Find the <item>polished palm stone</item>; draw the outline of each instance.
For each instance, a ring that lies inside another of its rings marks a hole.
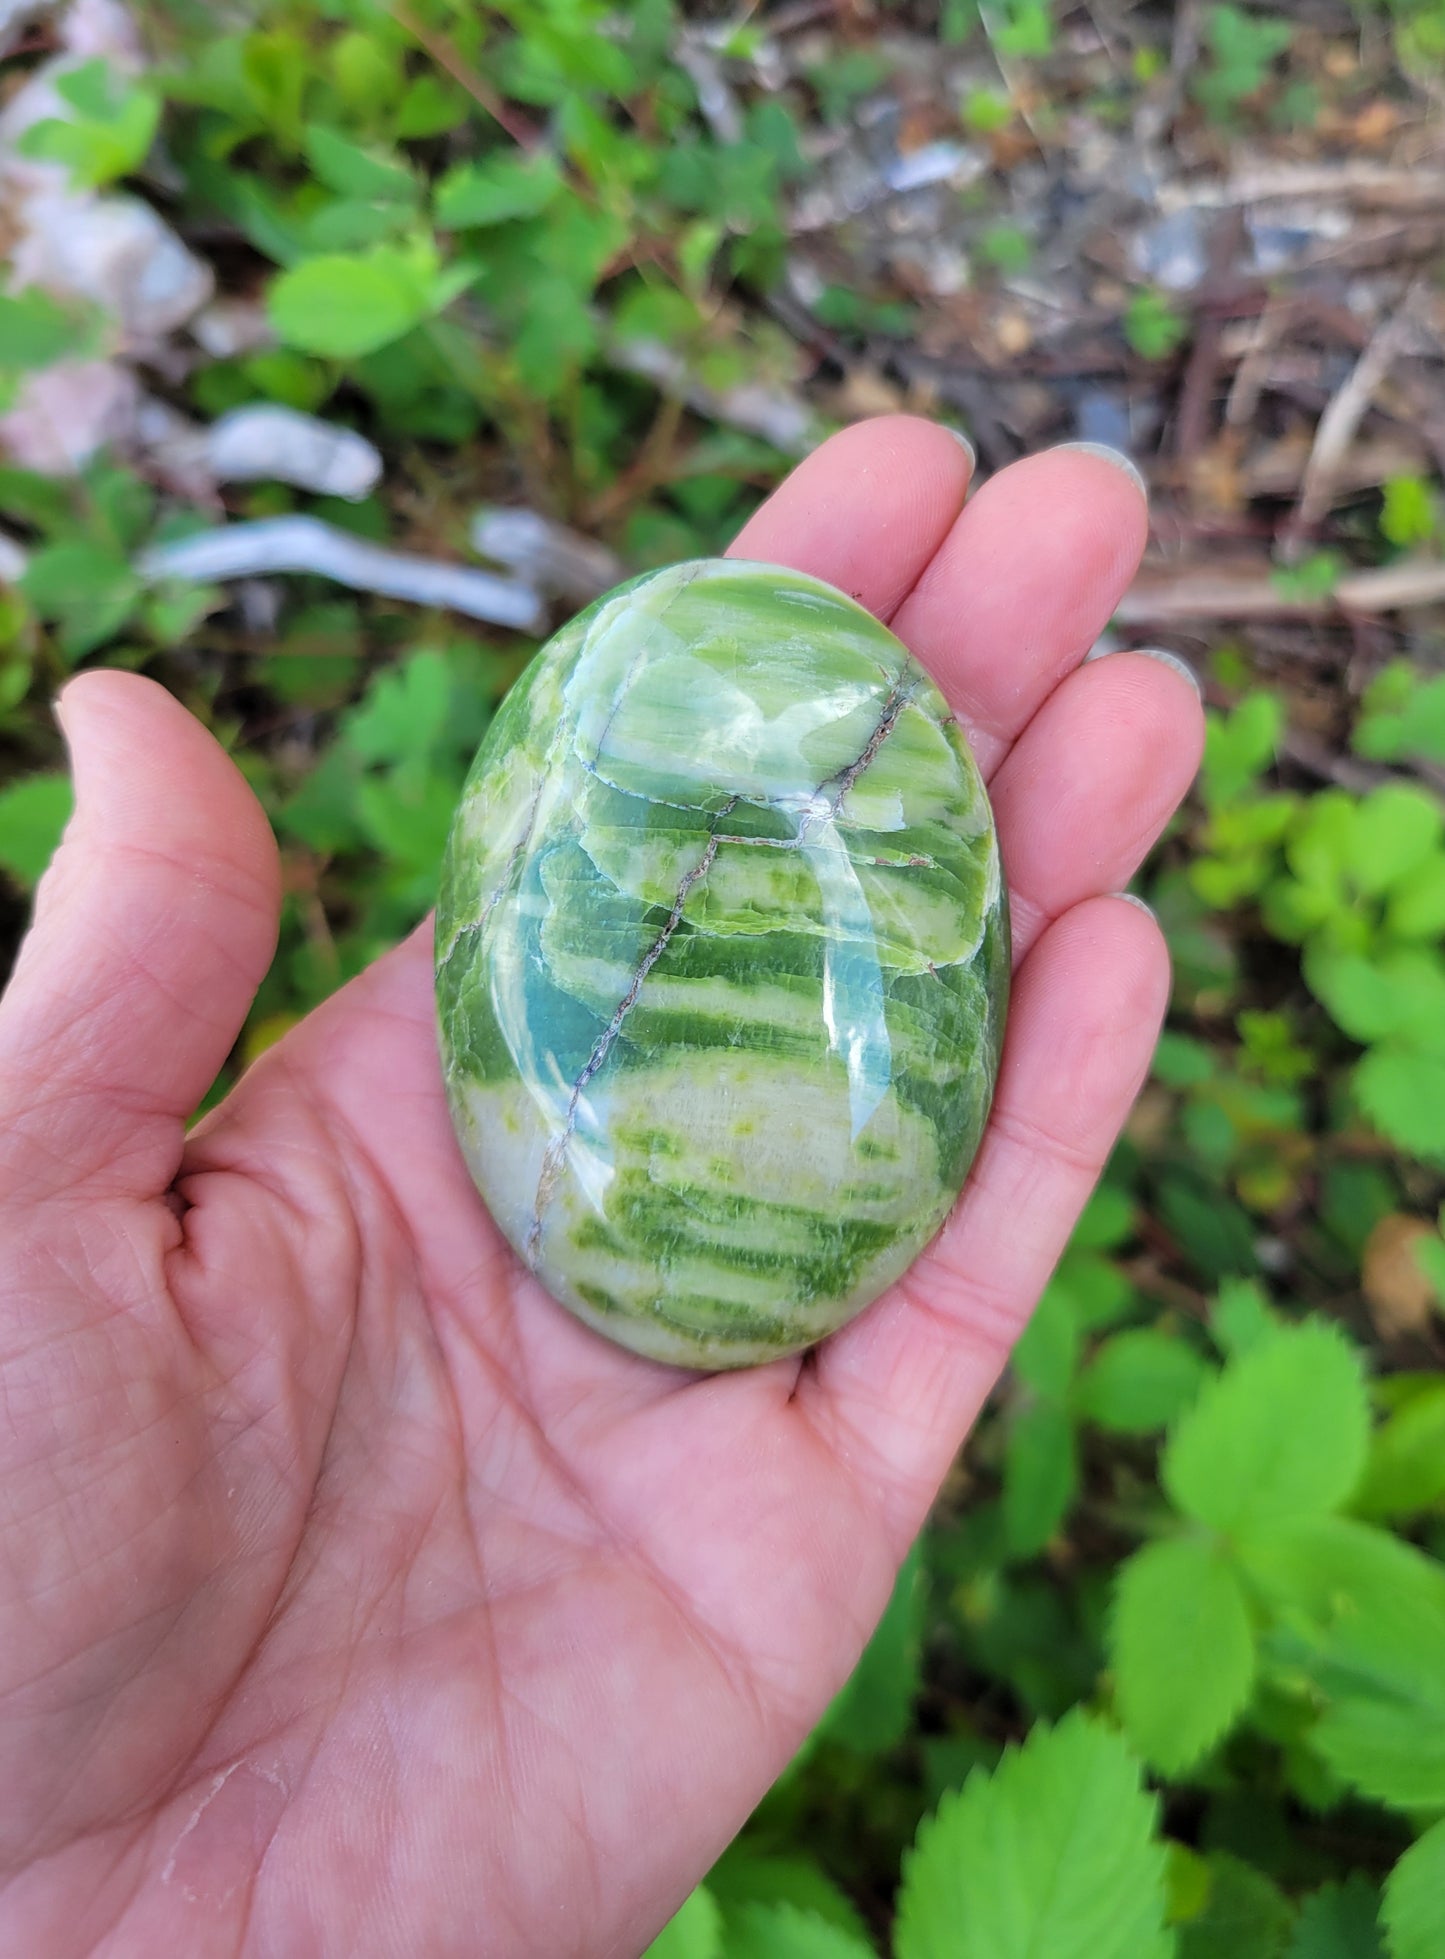
[[[950,1210],[975,1152],[993,1091],[1007,994],[1008,918],[991,809],[965,740],[934,685],[885,627],[836,589],[761,563],[702,560],[649,574],[601,599],[552,638],[505,700],[472,766],[447,848],[437,920],[437,990],[445,1078],[454,1124],[470,1171],[502,1231],[549,1291],[583,1320],[630,1349],[705,1369],[745,1365],[804,1348],[860,1311],[907,1268]]]

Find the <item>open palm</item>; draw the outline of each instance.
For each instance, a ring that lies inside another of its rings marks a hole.
[[[231,1046],[275,943],[277,853],[257,804],[211,737],[158,687],[119,672],[84,675],[64,696],[79,801],[0,1016],[0,1950],[38,1954],[397,1955],[632,1959],[720,1851],[848,1673],[940,1480],[1062,1246],[1145,1071],[1167,990],[1166,953],[1148,915],[1107,895],[1125,882],[1184,789],[1198,757],[1199,705],[1167,665],[1131,654],[1079,666],[1131,574],[1145,533],[1142,498],[1123,471],[1084,451],[1057,451],[1010,468],[964,506],[967,453],[929,423],[893,417],[844,432],[807,461],[747,528],[738,549],[830,579],[890,621],[948,695],[993,786],[1021,961],[994,1117],[966,1193],[938,1240],[888,1297],[804,1361],[701,1380],[613,1351],[548,1300],[491,1227],[450,1136],[433,1033],[429,932],[418,933],[289,1034],[188,1139],[183,1123]]]

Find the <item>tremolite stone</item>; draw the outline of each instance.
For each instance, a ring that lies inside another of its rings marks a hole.
[[[948,1214],[976,1150],[995,1082],[1010,967],[1006,902],[990,805],[963,736],[934,685],[883,625],[838,591],[814,579],[764,564],[702,560],[646,575],[599,600],[544,646],[504,703],[476,757],[450,834],[437,917],[437,986],[442,1053],[452,1118],[470,1171],[501,1231],[551,1294],[599,1332],[647,1356],[706,1369],[746,1365],[803,1349],[862,1310],[908,1267]]]

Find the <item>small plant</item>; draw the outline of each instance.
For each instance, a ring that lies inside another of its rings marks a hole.
[[[1189,324],[1164,295],[1153,288],[1143,288],[1132,297],[1123,317],[1123,330],[1129,345],[1146,360],[1165,360],[1175,352],[1188,336]]]
[[[1234,120],[1236,111],[1263,88],[1277,59],[1290,48],[1294,29],[1286,21],[1248,13],[1230,4],[1210,5],[1203,19],[1207,58],[1192,83],[1192,94],[1210,118],[1228,125]]]

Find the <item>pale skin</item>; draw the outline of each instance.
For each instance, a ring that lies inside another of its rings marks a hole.
[[[694,1378],[611,1349],[542,1294],[492,1228],[452,1143],[433,1033],[429,926],[375,965],[255,1063],[223,1106],[187,1136],[186,1120],[230,1050],[275,945],[277,851],[259,806],[212,737],[157,685],[118,671],[81,675],[61,698],[79,800],[0,1015],[0,1951],[38,1955],[633,1959],[711,1865],[846,1677],[938,1488],[1050,1272],[1144,1077],[1168,993],[1166,949],[1150,915],[1117,897],[1185,790],[1199,759],[1201,711],[1189,683],[1158,661],[1127,653],[1080,665],[1131,576],[1145,538],[1145,504],[1126,474],[1096,456],[1060,450],[1017,464],[968,497],[967,452],[928,422],[895,416],[849,429],[808,458],[746,528],[735,549],[831,579],[890,621],[948,695],[990,781],[1013,898],[1016,987],[994,1117],[963,1198],[936,1242],[895,1290],[813,1354],[731,1377]]]

